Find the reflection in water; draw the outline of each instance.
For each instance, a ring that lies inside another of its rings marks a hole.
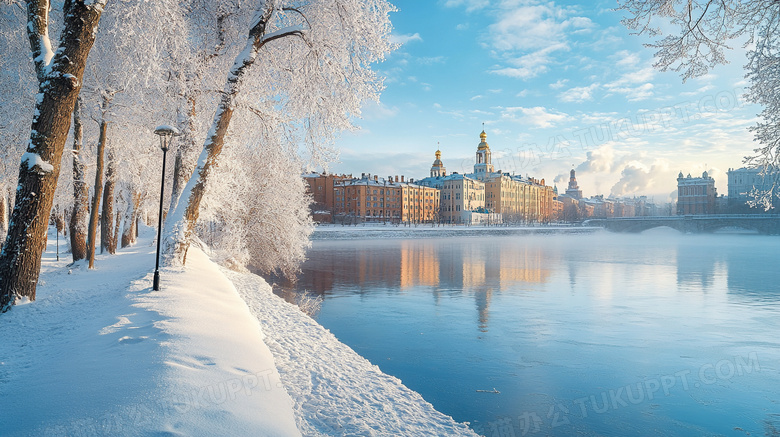
[[[315,241],[297,284],[279,292],[294,301],[295,290],[305,290],[324,299],[317,320],[355,350],[420,393],[438,409],[488,434],[502,418],[513,418],[515,436],[523,434],[517,418],[534,413],[543,420],[539,435],[693,435],[734,434],[737,428],[755,435],[764,431],[767,411],[776,410],[780,377],[772,366],[780,360],[780,345],[775,334],[780,328],[780,271],[777,267],[780,238],[756,236],[662,236],[595,234],[432,239]],[[729,360],[734,364],[753,353],[762,368],[696,387],[699,371]],[[652,381],[679,374],[689,375],[689,389],[678,383],[668,394],[630,403],[621,387],[645,387]],[[564,411],[559,406],[569,409],[568,425],[551,429],[547,413]],[[579,415],[583,404],[594,409]],[[494,387],[500,394],[483,394]],[[605,407],[604,396],[615,407]]]
[[[508,289],[517,290],[518,284],[546,282],[559,257],[541,245],[535,244],[529,245],[511,241],[494,240],[487,246],[471,239],[459,240],[424,239],[420,240],[398,240],[376,241],[368,245],[354,240],[326,242],[318,241],[308,255],[308,260],[302,265],[302,273],[295,284],[285,284],[280,294],[293,303],[292,290],[297,289],[322,295],[326,295],[342,287],[355,285],[355,292],[363,293],[379,289],[391,292],[404,292],[421,286],[430,288],[437,303],[442,293],[467,293],[475,299],[480,330],[487,332],[491,297],[494,291],[501,292]]]
[[[717,276],[716,267],[719,267],[718,262],[722,260],[723,254],[715,248],[698,245],[694,245],[682,243],[677,246],[676,256],[679,261],[677,264],[677,279],[678,287],[682,290],[686,289],[693,290],[701,289],[706,290],[712,287],[714,278]]]

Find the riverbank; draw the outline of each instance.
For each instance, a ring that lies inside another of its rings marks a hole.
[[[269,287],[260,277],[221,270],[201,249],[190,248],[187,267],[162,269],[161,292],[152,291],[152,268],[154,264],[153,230],[147,228],[135,246],[119,250],[116,255],[98,255],[94,271],[81,262],[71,266],[65,253],[57,260],[53,233],[43,260],[36,302],[21,302],[0,317],[4,340],[0,348],[0,405],[4,436],[80,435],[85,436],[212,435],[216,436],[445,435],[475,435],[465,426],[442,414],[395,378],[384,374],[295,307],[272,294]]]
[[[355,239],[398,238],[432,238],[465,237],[488,235],[506,236],[513,235],[567,234],[584,234],[596,232],[604,229],[599,227],[588,227],[572,225],[555,224],[534,226],[527,225],[472,226],[443,224],[439,225],[424,224],[412,225],[372,224],[349,226],[325,224],[317,225],[311,237],[312,240]]]

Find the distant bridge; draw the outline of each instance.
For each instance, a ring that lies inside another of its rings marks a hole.
[[[608,230],[618,232],[640,232],[657,227],[669,227],[684,233],[711,233],[724,228],[729,229],[737,228],[747,230],[756,231],[761,234],[775,235],[780,234],[780,215],[774,214],[757,214],[753,215],[743,214],[731,214],[727,215],[696,215],[639,217],[596,219],[587,219],[583,224],[589,226],[602,227]]]

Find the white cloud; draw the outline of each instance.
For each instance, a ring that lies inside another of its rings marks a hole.
[[[585,101],[592,100],[593,96],[593,91],[600,86],[598,83],[595,83],[585,87],[574,87],[560,93],[558,98],[562,101],[567,102],[575,102],[580,103]]]
[[[620,174],[620,178],[613,186],[610,191],[611,197],[618,197],[636,195],[644,195],[653,194],[659,190],[666,191],[671,185],[675,183],[676,177],[675,171],[670,166],[670,162],[666,160],[656,160],[649,168],[646,164],[637,161],[633,161],[627,164],[622,170]]]
[[[623,50],[614,54],[611,58],[616,61],[616,65],[622,67],[637,67],[641,60],[638,55],[627,50]]]
[[[629,101],[636,101],[645,100],[653,96],[654,85],[650,83],[646,83],[640,86],[632,87],[616,87],[610,88],[610,91],[618,92],[619,93],[624,94]]]
[[[501,12],[500,19],[495,23],[489,26],[491,44],[497,49],[502,51],[517,50],[525,51],[542,49],[554,45],[560,45],[567,41],[566,31],[592,27],[592,23],[587,17],[575,17],[563,19],[571,12],[552,3],[547,4],[505,7]]]
[[[503,110],[501,117],[507,120],[530,125],[541,128],[546,128],[565,121],[569,119],[568,114],[552,111],[552,112],[543,107],[508,107]]]
[[[559,50],[568,50],[568,46],[564,44],[551,46],[520,57],[508,60],[510,67],[496,68],[491,71],[491,73],[523,79],[529,79],[535,77],[548,71],[548,66],[552,61],[552,53]]]
[[[528,2],[504,1],[499,8],[497,21],[489,26],[485,44],[494,48],[499,55],[510,65],[493,68],[492,73],[523,79],[530,79],[548,71],[548,65],[554,61],[554,55],[558,52],[570,50],[568,34],[591,29],[594,25],[588,17],[572,16],[575,10],[558,6],[553,3],[532,4]]]
[[[399,108],[395,107],[389,107],[380,102],[370,101],[362,106],[362,118],[369,120],[381,120],[395,117],[399,112]]]
[[[611,144],[606,144],[586,153],[586,160],[578,165],[576,168],[576,172],[593,173],[610,173],[615,168],[623,164],[626,158],[614,150]]]
[[[567,79],[560,79],[554,83],[550,84],[549,87],[555,90],[557,90],[563,88],[569,80]]]
[[[413,34],[407,34],[403,35],[391,34],[390,37],[391,42],[403,45],[413,41],[422,41],[422,38],[418,32]]]
[[[623,94],[626,96],[629,101],[634,101],[643,100],[652,97],[654,86],[650,82],[655,75],[655,70],[651,67],[646,67],[641,69],[627,72],[622,75],[615,81],[603,85],[608,91]]]
[[[473,11],[479,9],[481,9],[489,5],[489,0],[446,0],[444,4],[447,7],[454,7],[465,6],[467,12]]]
[[[419,64],[424,65],[429,65],[440,64],[445,63],[447,58],[443,56],[437,56],[433,57],[422,57],[418,59]]]

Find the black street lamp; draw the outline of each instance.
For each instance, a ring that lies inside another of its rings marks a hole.
[[[156,262],[153,283],[153,291],[159,291],[160,287],[159,286],[160,281],[159,268],[160,249],[162,222],[165,177],[166,157],[167,151],[172,140],[172,137],[180,135],[179,131],[174,127],[166,125],[161,125],[156,128],[154,133],[160,137],[160,147],[163,152],[161,188],[159,212],[158,219],[158,230],[156,256]]]

